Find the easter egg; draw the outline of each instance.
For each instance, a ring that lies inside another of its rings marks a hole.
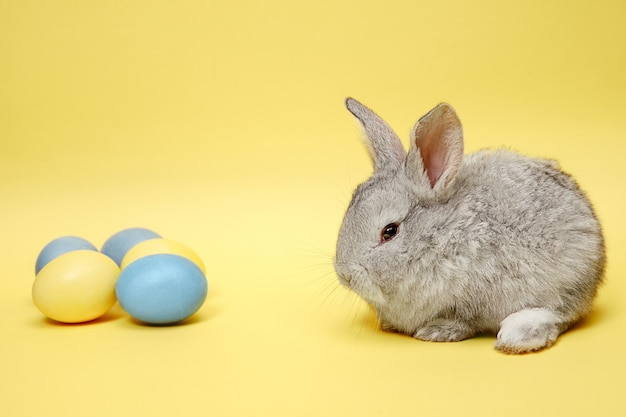
[[[113,260],[99,252],[91,250],[79,250],[66,253],[57,257],[44,266],[36,277],[32,289],[32,298],[37,308],[46,316],[57,321],[67,323],[77,323],[93,320],[105,314],[116,303],[115,286],[119,273],[119,268]]]
[[[170,254],[156,254],[140,258],[130,264],[121,272],[116,285],[116,294],[122,308],[134,318],[149,324],[168,324],[181,321],[193,315],[202,305],[207,296],[208,284],[205,276],[200,268],[193,262],[181,256]]]
[[[137,244],[148,239],[160,238],[161,236],[151,230],[142,228],[129,228],[119,232],[110,237],[104,244],[100,251],[115,261],[120,266],[122,261],[128,251]]]
[[[35,273],[38,274],[40,270],[52,260],[65,253],[78,250],[88,250],[97,251],[96,247],[88,241],[80,237],[72,236],[63,236],[65,237],[60,237],[48,243],[40,252],[36,260]]]
[[[206,274],[206,268],[201,258],[192,250],[186,246],[178,242],[166,239],[149,239],[137,244],[126,253],[121,264],[121,269],[125,269],[131,263],[145,256],[157,254],[172,254],[181,256],[190,260],[196,264],[201,269],[204,274]]]

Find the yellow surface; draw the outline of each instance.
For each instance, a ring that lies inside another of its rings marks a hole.
[[[626,313],[621,303],[626,293],[624,161],[626,146],[626,3],[620,0],[587,2],[555,1],[311,1],[0,1],[0,255],[3,263],[0,284],[0,414],[4,416],[383,416],[626,416]],[[370,164],[359,142],[359,128],[342,103],[350,94],[382,114],[405,140],[415,120],[441,100],[453,103],[464,124],[467,150],[505,145],[527,154],[558,158],[591,195],[605,228],[609,253],[608,275],[590,320],[565,335],[549,351],[520,357],[505,356],[491,349],[495,338],[486,336],[454,344],[433,344],[379,331],[372,311],[337,283],[331,264],[336,234],[353,187],[370,174]],[[145,327],[128,318],[118,306],[96,323],[60,326],[43,318],[30,299],[36,255],[49,240],[64,235],[81,235],[99,246],[116,230],[144,226],[192,247],[205,261],[211,290],[203,308],[182,326]]]

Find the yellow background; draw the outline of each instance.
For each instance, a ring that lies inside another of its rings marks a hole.
[[[0,0],[0,383],[0,414],[7,417],[28,416],[439,416],[626,416],[626,314],[624,188],[626,137],[626,3],[622,1],[335,1],[217,1]],[[331,267],[335,238],[353,187],[369,175],[371,167],[359,140],[359,127],[342,103],[346,96],[354,96],[376,110],[406,139],[415,120],[440,101],[452,102],[464,123],[467,151],[504,145],[531,155],[557,158],[590,195],[605,227],[609,258],[607,277],[590,320],[564,335],[549,351],[518,357],[505,356],[493,350],[494,336],[485,336],[454,344],[427,343],[379,331],[372,311],[354,295],[339,287]],[[29,299],[37,253],[47,242],[61,235],[79,235],[99,246],[114,232],[132,226],[147,227],[193,248],[205,260],[211,289],[206,303],[195,317],[176,327],[147,327],[130,320],[118,306],[99,321],[82,325],[60,325],[44,319]]]

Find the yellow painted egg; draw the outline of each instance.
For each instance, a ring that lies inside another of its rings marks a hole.
[[[57,321],[67,323],[77,323],[90,321],[102,316],[116,303],[115,287],[120,270],[116,263],[109,257],[99,252],[91,250],[78,250],[63,254],[47,263],[38,273],[34,282],[32,290],[32,297],[36,306],[45,316]]]
[[[200,256],[188,247],[178,242],[171,240],[159,238],[155,239],[149,239],[137,244],[127,252],[122,261],[121,265],[121,269],[124,269],[133,262],[141,258],[152,255],[165,254],[177,255],[186,258],[196,264],[206,276],[206,268]]]

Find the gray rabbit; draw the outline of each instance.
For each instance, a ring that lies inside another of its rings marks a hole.
[[[603,235],[591,204],[572,178],[561,171],[555,161],[525,157],[507,150],[482,151],[464,156],[462,126],[453,108],[445,103],[440,104],[420,119],[412,131],[410,148],[407,154],[395,133],[377,114],[350,97],[345,104],[364,126],[368,149],[374,165],[374,174],[355,190],[340,230],[336,249],[335,266],[340,282],[375,307],[382,329],[406,334],[425,341],[459,341],[483,333],[497,333],[496,349],[506,353],[526,353],[550,347],[560,334],[589,313],[604,271],[605,255]]]

